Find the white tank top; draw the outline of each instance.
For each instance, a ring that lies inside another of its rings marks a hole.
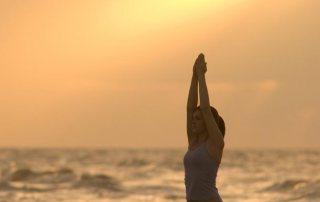
[[[222,202],[221,198],[216,187],[216,179],[217,173],[220,163],[221,162],[214,161],[210,155],[206,147],[206,143],[204,141],[197,149],[193,150],[188,150],[185,155],[183,161],[184,163],[185,175],[186,197],[187,200],[214,200],[218,202]]]

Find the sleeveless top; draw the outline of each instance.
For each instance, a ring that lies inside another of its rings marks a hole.
[[[222,202],[221,198],[216,187],[216,179],[217,173],[220,163],[221,162],[214,161],[210,155],[206,147],[206,143],[204,142],[197,148],[193,150],[188,150],[185,155],[183,161],[184,162],[185,176],[186,198],[188,200],[214,200],[218,202]]]

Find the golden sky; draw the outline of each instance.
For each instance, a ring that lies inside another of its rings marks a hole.
[[[211,104],[216,107],[226,121],[226,148],[320,148],[320,142],[320,98],[320,68],[320,1],[290,0],[141,0],[134,1],[128,0],[90,0],[51,1],[47,0],[1,0],[0,5],[0,113],[0,147],[186,147],[186,104],[194,60],[201,51],[205,54],[208,65],[207,79]]]

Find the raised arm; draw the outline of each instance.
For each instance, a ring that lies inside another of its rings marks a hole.
[[[188,96],[187,105],[187,129],[188,141],[189,145],[193,143],[196,139],[196,136],[192,134],[192,116],[193,112],[196,108],[198,103],[198,79],[196,71],[197,61],[199,59],[196,59],[196,60],[193,67],[193,73],[190,87]]]
[[[221,150],[224,146],[224,143],[223,136],[215,120],[211,111],[209,96],[205,77],[206,67],[206,63],[204,59],[204,55],[200,53],[199,64],[197,67],[197,72],[199,84],[200,104],[200,109],[202,113],[208,133],[209,136],[208,139],[216,149],[217,149],[215,153],[219,156],[223,154],[221,153],[220,155]]]
[[[205,61],[204,56],[205,55],[201,54],[199,56],[199,65],[198,65],[196,70],[197,72],[199,83],[200,102],[200,109],[208,109],[210,112],[210,104],[208,92],[205,77],[205,73],[207,69],[206,70],[206,65]]]
[[[197,107],[198,99],[198,78],[196,74],[194,73],[193,73],[190,87],[188,96],[187,107],[188,111],[189,109],[193,110]]]

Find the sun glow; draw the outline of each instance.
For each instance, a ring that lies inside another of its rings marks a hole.
[[[203,43],[210,36],[204,36],[210,34],[214,30],[222,30],[224,25],[228,23],[223,16],[227,15],[237,9],[237,6],[250,0],[167,0],[139,0],[135,1],[125,0],[120,1],[112,1],[99,6],[96,28],[99,36],[99,44],[105,44],[104,47],[109,47],[103,52],[109,54],[109,64],[113,60],[117,62],[121,61],[130,64],[129,66],[140,65],[135,60],[143,55],[145,59],[142,62],[150,61],[155,62],[157,55],[170,52],[173,54],[187,49],[195,43],[199,46],[199,43]],[[196,42],[191,42],[193,37],[197,38]],[[152,53],[149,52],[152,48]]]
[[[134,34],[138,32],[142,32],[156,30],[160,30],[166,27],[178,25],[178,24],[197,20],[202,17],[222,9],[223,7],[231,4],[231,1],[213,0],[197,0],[182,1],[156,0],[152,1],[148,0],[141,0],[139,1],[127,1],[125,7],[121,6],[124,5],[118,1],[111,5],[108,5],[108,11],[107,15],[108,23],[112,28],[116,28],[120,33],[117,34]],[[233,1],[234,3],[238,1]]]

